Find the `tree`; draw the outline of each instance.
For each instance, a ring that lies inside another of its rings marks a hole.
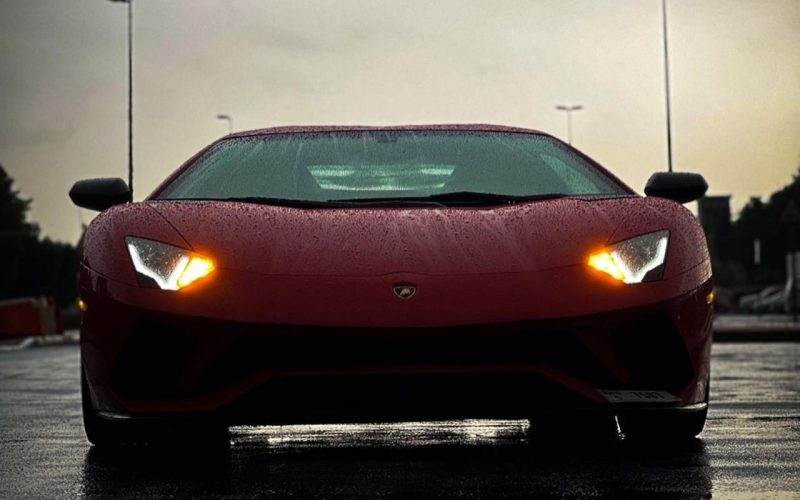
[[[787,224],[780,219],[786,207],[791,201],[800,204],[800,168],[791,182],[780,190],[772,194],[766,204],[754,197],[742,210],[739,217],[731,226],[726,245],[728,249],[723,259],[731,263],[735,262],[750,274],[749,281],[763,284],[781,282],[785,277],[785,256],[791,250],[792,244],[790,240],[791,231]],[[761,264],[757,269],[753,262],[753,240],[761,240]]]
[[[48,239],[40,240],[38,225],[27,221],[27,213],[33,200],[20,198],[19,191],[13,189],[13,180],[0,165],[0,263],[0,299],[42,295],[54,297],[57,303],[62,306],[73,303],[77,295],[76,285],[77,259],[75,250],[71,245],[55,242]]]
[[[12,189],[13,181],[7,174],[4,168],[0,164],[0,233],[4,234],[14,234],[23,236],[38,237],[39,230],[37,226],[26,221],[26,217],[29,206],[32,200],[25,200],[19,197],[19,192]]]

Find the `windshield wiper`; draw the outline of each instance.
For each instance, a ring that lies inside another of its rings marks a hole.
[[[561,198],[571,196],[563,193],[550,193],[531,195],[513,195],[466,191],[459,191],[416,197],[391,197],[359,198],[343,199],[334,201],[354,204],[363,203],[387,203],[391,202],[404,203],[436,203],[446,205],[495,205]]]
[[[166,201],[205,201],[228,202],[237,202],[259,204],[303,208],[337,208],[351,206],[351,204],[345,203],[339,203],[337,200],[327,201],[277,198],[269,197],[249,196],[245,197],[207,198],[163,199]]]
[[[553,193],[530,195],[510,195],[465,191],[434,194],[428,196],[406,197],[378,197],[323,200],[307,200],[252,196],[242,197],[168,199],[172,201],[227,201],[301,208],[348,208],[372,205],[387,206],[424,205],[447,206],[455,206],[472,205],[485,206],[506,204],[567,197],[572,195],[560,193]]]

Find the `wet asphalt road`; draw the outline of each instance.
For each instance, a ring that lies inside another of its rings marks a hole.
[[[0,498],[109,496],[328,498],[667,498],[800,498],[800,343],[720,344],[714,345],[711,412],[701,439],[687,445],[660,448],[639,446],[612,440],[597,442],[528,441],[526,421],[463,421],[382,425],[233,427],[231,448],[198,450],[132,449],[111,454],[90,449],[81,426],[77,346],[58,346],[0,353]]]

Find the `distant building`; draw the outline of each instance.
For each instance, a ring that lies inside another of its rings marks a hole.
[[[730,196],[706,196],[698,200],[698,214],[699,220],[705,232],[712,261],[716,260],[722,255],[724,242],[729,233],[731,226]]]

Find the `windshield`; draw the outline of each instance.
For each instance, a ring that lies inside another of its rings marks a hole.
[[[424,199],[428,197],[443,198],[460,193],[491,195],[495,198],[532,197],[551,195],[627,195],[628,191],[580,156],[552,138],[543,135],[497,132],[361,130],[278,134],[225,139],[213,146],[158,194],[156,199],[253,199],[328,202],[337,201]]]

